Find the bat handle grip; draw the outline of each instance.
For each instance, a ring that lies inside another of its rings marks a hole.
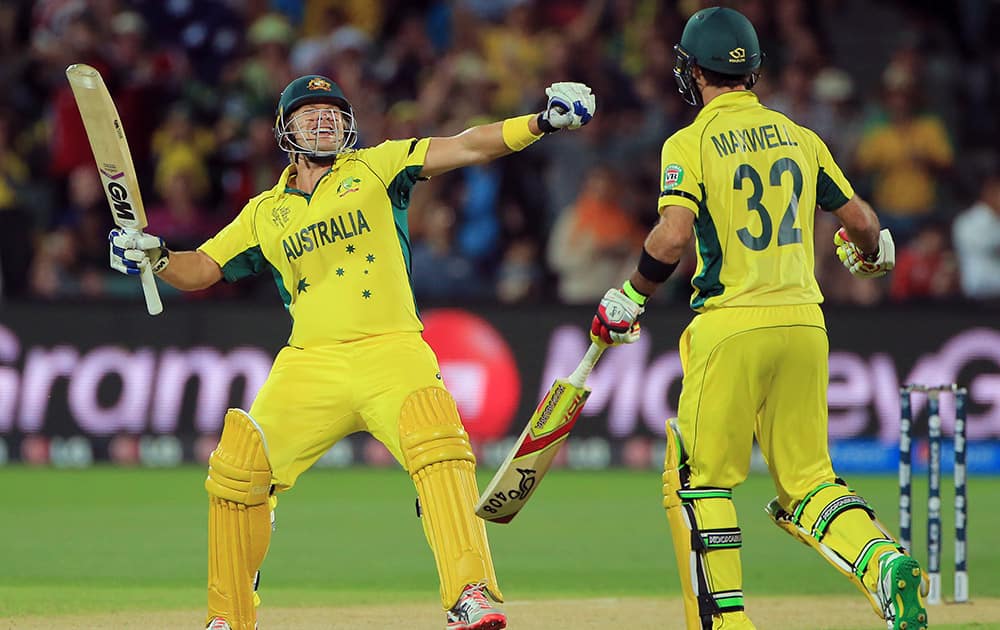
[[[151,315],[159,315],[163,310],[163,308],[156,284],[155,277],[152,270],[148,264],[141,269],[140,278],[148,313]]]
[[[569,383],[574,387],[579,388],[583,388],[596,363],[607,347],[606,345],[596,343],[592,342],[585,355],[572,374],[568,378]]]
[[[149,263],[140,268],[140,279],[147,307],[147,310],[150,315],[159,315],[163,310],[163,308],[156,284],[155,277]],[[127,233],[137,237],[142,235],[142,230],[131,228],[124,228]]]

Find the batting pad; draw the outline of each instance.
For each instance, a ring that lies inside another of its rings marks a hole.
[[[667,422],[667,442],[663,478],[663,501],[671,531],[680,577],[687,630],[711,630],[714,626],[737,630],[755,628],[744,612],[740,550],[742,539],[730,488],[689,488],[687,480],[689,473],[679,434],[674,426]]]
[[[466,433],[461,423],[454,400],[444,388],[430,387],[411,394],[402,405],[399,421],[401,444],[406,465],[416,487],[421,506],[424,531],[436,560],[440,581],[440,591],[443,608],[453,608],[466,584],[483,583],[496,601],[502,601],[487,540],[485,522],[473,515],[479,494],[475,474],[475,459]]]
[[[854,493],[843,481],[838,479],[835,483],[824,483],[814,488],[790,513],[780,506],[777,497],[767,505],[766,510],[777,525],[797,539],[813,548],[852,582],[869,600],[877,615],[883,617],[882,608],[876,597],[878,577],[878,557],[885,552],[895,550],[905,553],[876,517],[874,511],[863,498]]]
[[[209,494],[208,577],[208,622],[214,617],[224,617],[233,630],[254,630],[256,621],[255,596],[254,588],[257,572],[267,552],[272,529],[270,493],[271,474],[262,433],[247,413],[237,409],[230,409],[225,416],[223,432],[218,445],[209,458],[209,468],[205,486]]]

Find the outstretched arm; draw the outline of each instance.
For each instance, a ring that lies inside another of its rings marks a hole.
[[[504,142],[503,129],[506,121],[471,127],[455,136],[430,138],[428,148],[421,175],[427,177],[438,175],[462,167],[477,164],[483,164],[515,151]],[[535,116],[528,116],[527,129],[535,138],[540,138],[544,133],[540,130]]]
[[[596,110],[596,101],[589,87],[579,83],[556,83],[546,89],[548,100],[546,110],[540,113],[513,118],[498,122],[472,127],[455,136],[430,138],[421,176],[430,177],[466,166],[485,163],[507,154],[521,150],[541,138],[544,134],[562,129],[576,129],[588,123]]]

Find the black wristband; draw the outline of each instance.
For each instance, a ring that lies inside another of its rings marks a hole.
[[[543,113],[539,113],[536,120],[540,131],[546,134],[554,132],[558,130],[544,117]]]
[[[653,257],[644,247],[641,253],[637,269],[642,276],[651,282],[658,284],[665,282],[679,264],[677,263],[665,263]]]

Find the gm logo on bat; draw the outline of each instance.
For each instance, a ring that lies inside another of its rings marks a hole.
[[[131,204],[128,199],[129,195],[128,189],[122,184],[116,181],[124,176],[125,172],[119,172],[112,174],[101,168],[100,171],[105,180],[106,191],[110,201],[113,210],[117,218],[122,221],[132,223],[136,222],[137,218]]]

